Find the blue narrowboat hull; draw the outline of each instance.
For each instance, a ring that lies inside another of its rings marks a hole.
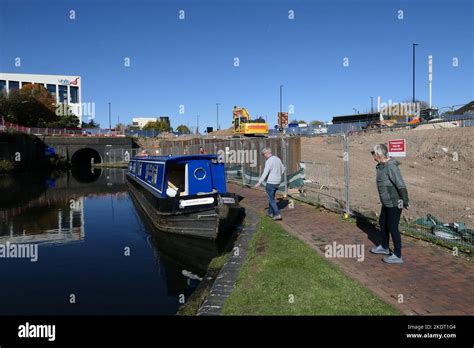
[[[173,197],[165,197],[158,195],[153,187],[139,177],[128,171],[127,176],[127,182],[130,194],[136,203],[140,206],[156,229],[165,232],[213,240],[217,239],[219,235],[233,232],[236,224],[241,216],[243,209],[239,204],[240,197],[232,193],[224,192],[201,193],[197,194]]]

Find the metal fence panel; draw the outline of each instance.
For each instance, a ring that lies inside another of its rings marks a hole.
[[[398,166],[407,186],[410,200],[409,210],[404,210],[401,223],[402,228],[412,233],[426,237],[441,239],[469,247],[473,247],[474,221],[474,188],[471,184],[472,178],[474,133],[472,128],[445,124],[445,128],[438,128],[441,124],[437,123],[438,127],[429,125],[413,129],[379,133],[369,135],[356,133],[349,137],[351,145],[349,152],[351,170],[350,181],[350,208],[365,214],[374,214],[377,218],[381,207],[375,181],[375,163],[370,152],[375,144],[387,144],[390,140],[405,139],[407,148],[406,157],[394,157],[400,164]]]
[[[207,153],[219,155],[225,164],[226,168],[226,173],[228,180],[235,181],[245,185],[254,185],[258,180],[263,170],[265,163],[265,159],[261,154],[264,147],[270,147],[273,153],[279,157],[288,170],[289,178],[284,177],[282,183],[281,190],[287,193],[289,188],[295,187],[302,184],[302,178],[298,177],[299,163],[301,154],[299,138],[280,138],[225,139],[220,139],[204,138],[179,141],[176,140],[172,141],[166,140],[159,142],[159,147],[144,149],[151,155],[184,155],[199,154],[201,146]]]
[[[301,195],[304,199],[324,206],[332,210],[340,211],[344,211],[346,204],[346,199],[345,190],[347,179],[344,170],[344,142],[342,136],[327,136],[323,137],[312,137],[302,138],[301,143],[301,157],[302,161],[299,165],[304,169],[305,178],[303,187],[301,189]]]

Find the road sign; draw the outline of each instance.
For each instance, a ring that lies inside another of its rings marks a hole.
[[[278,112],[278,122],[279,128],[287,128],[288,126],[288,112],[281,112],[283,113]]]
[[[389,154],[390,157],[406,157],[406,140],[404,139],[396,139],[392,140],[389,140],[388,146]]]
[[[48,157],[53,157],[55,154],[55,149],[52,147],[46,147],[45,150],[45,156]]]

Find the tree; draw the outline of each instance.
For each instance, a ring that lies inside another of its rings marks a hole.
[[[140,127],[132,124],[128,124],[127,127],[128,130],[140,130]]]
[[[310,125],[314,127],[324,126],[325,123],[321,121],[315,120],[314,120],[310,122]]]
[[[176,131],[182,134],[190,134],[191,132],[189,128],[185,125],[179,125],[176,129]]]
[[[0,94],[0,116],[3,116],[6,121],[7,121],[11,120],[12,116],[10,116],[11,108],[11,104],[5,89]]]
[[[117,123],[115,126],[115,130],[121,132],[125,131],[126,128],[125,124],[121,123]]]
[[[57,128],[77,128],[79,125],[79,118],[76,116],[72,114],[66,114],[68,115],[61,116],[54,122],[49,122],[46,127]]]
[[[6,120],[15,123],[26,126],[41,127],[47,126],[49,122],[54,122],[58,120],[58,116],[56,113],[56,102],[54,99],[44,86],[39,84],[29,84],[18,90],[12,91],[8,97],[8,111],[6,116]]]
[[[143,128],[143,130],[155,130],[161,132],[168,132],[170,131],[170,127],[166,122],[158,121],[149,121]]]
[[[92,118],[88,123],[82,122],[82,128],[98,128],[100,127],[99,123],[96,123]]]
[[[28,84],[18,90],[12,91],[8,96],[5,92],[0,95],[0,113],[6,121],[29,127],[48,127],[71,128],[76,128],[79,124],[79,119],[72,111],[70,106],[66,103],[56,104],[56,101],[43,85],[39,84]]]

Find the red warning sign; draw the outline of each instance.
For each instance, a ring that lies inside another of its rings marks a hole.
[[[388,146],[389,154],[390,157],[406,157],[406,140],[404,139],[396,139],[392,140],[389,140]]]

